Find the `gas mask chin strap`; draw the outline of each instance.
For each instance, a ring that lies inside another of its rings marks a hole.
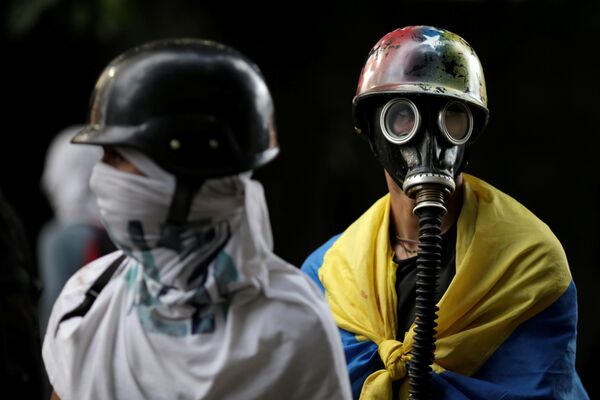
[[[176,176],[176,181],[175,190],[172,198],[167,217],[167,227],[179,227],[188,223],[188,219],[193,199],[206,180],[191,179],[180,176]]]

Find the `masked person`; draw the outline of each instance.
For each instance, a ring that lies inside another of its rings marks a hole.
[[[301,269],[320,285],[333,312],[343,342],[354,398],[495,399],[587,399],[574,366],[575,359],[577,312],[576,291],[563,249],[549,228],[518,202],[482,180],[462,172],[473,144],[485,127],[488,117],[486,89],[480,61],[468,43],[450,31],[426,26],[410,26],[385,34],[372,49],[361,73],[352,108],[358,133],[367,139],[384,170],[389,191],[340,235],[335,236],[308,257]]]
[[[262,398],[343,399],[351,397],[343,352],[332,316],[318,289],[305,275],[273,254],[270,225],[262,186],[250,177],[250,171],[271,161],[278,154],[271,96],[258,67],[235,50],[213,42],[188,39],[171,39],[146,44],[122,54],[105,68],[95,87],[89,125],[74,137],[73,143],[104,146],[104,159],[94,167],[90,181],[104,223],[119,250],[93,262],[70,278],[53,308],[43,347],[43,359],[56,396],[65,399],[254,399]]]

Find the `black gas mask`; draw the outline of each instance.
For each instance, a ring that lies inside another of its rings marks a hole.
[[[400,188],[410,196],[411,191],[423,183],[435,183],[445,188],[449,194],[454,191],[456,178],[466,164],[469,141],[474,131],[474,116],[468,104],[455,98],[440,96],[424,96],[394,97],[375,109],[372,122],[373,132],[373,149],[381,164]]]

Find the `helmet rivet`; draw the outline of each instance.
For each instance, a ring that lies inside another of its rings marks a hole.
[[[176,150],[178,150],[181,146],[181,145],[180,141],[176,139],[172,139],[169,144],[170,144],[171,149]]]
[[[208,143],[210,148],[215,149],[217,149],[219,146],[219,142],[215,139],[210,139]]]

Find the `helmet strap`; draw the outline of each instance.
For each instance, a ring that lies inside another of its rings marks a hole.
[[[204,180],[190,180],[177,176],[176,181],[175,191],[172,199],[167,217],[167,225],[181,226],[186,224],[193,198],[204,182]]]

